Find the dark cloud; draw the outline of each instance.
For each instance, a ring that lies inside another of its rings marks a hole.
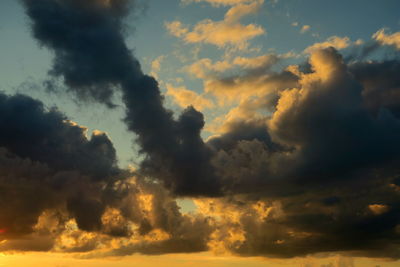
[[[159,182],[153,182],[126,170],[121,170],[116,167],[115,152],[112,143],[105,133],[95,132],[90,140],[86,136],[86,129],[70,121],[56,109],[46,109],[41,102],[22,95],[9,96],[0,94],[0,123],[2,130],[0,134],[0,207],[2,211],[0,215],[0,251],[42,251],[55,250],[67,252],[90,252],[114,239],[124,238],[133,241],[109,253],[116,255],[125,255],[129,253],[159,254],[164,253],[204,251],[207,247],[207,240],[212,228],[204,216],[190,216],[182,214],[175,200]],[[190,135],[193,128],[199,130],[203,125],[202,115],[192,109],[184,114],[198,119],[180,117],[181,125],[189,127],[180,131]],[[200,138],[190,139],[183,147],[190,149],[197,146]],[[63,243],[64,237],[74,242],[72,246],[69,242]],[[193,159],[181,159],[189,162]],[[193,121],[197,125],[190,125]]]
[[[111,98],[114,91],[113,86],[116,86],[129,75],[134,75],[140,71],[139,63],[135,61],[124,42],[122,33],[123,27],[121,20],[127,13],[127,6],[130,1],[109,1],[109,4],[101,0],[81,1],[71,0],[61,1],[43,0],[37,1],[28,0],[22,1],[25,5],[27,14],[32,20],[32,33],[41,45],[51,48],[55,55],[51,75],[63,77],[66,85],[80,96],[86,98],[90,97],[112,106]]]
[[[2,130],[0,134],[0,146],[2,150],[1,201],[2,209],[8,211],[3,213],[0,228],[7,229],[7,234],[14,235],[30,233],[41,213],[47,209],[60,208],[65,201],[76,203],[73,197],[74,191],[81,193],[76,195],[81,203],[77,205],[69,205],[69,209],[72,216],[77,219],[79,226],[83,229],[91,229],[96,226],[101,227],[98,222],[102,214],[101,210],[105,208],[106,203],[101,201],[102,188],[113,182],[114,177],[121,175],[121,171],[117,168],[115,150],[112,143],[105,133],[94,133],[89,140],[86,136],[86,129],[68,120],[65,116],[55,109],[46,109],[41,102],[22,95],[8,96],[0,93],[0,124]],[[91,194],[97,195],[98,205],[91,205],[89,210],[83,203],[90,203]],[[91,211],[90,215],[87,210]]]
[[[208,142],[218,149],[227,152],[227,157],[234,157],[235,144],[243,146],[243,141],[247,141],[247,146],[256,139],[265,144],[264,157],[266,173],[262,179],[266,181],[275,177],[286,177],[294,181],[302,182],[319,180],[322,176],[324,181],[337,178],[338,174],[345,174],[350,171],[365,167],[370,168],[378,167],[382,164],[398,158],[400,145],[398,141],[399,129],[399,122],[390,110],[385,105],[381,106],[377,116],[372,116],[370,107],[366,107],[365,93],[371,89],[363,85],[363,81],[356,78],[354,69],[349,69],[337,52],[331,48],[315,53],[310,60],[314,71],[304,75],[308,77],[301,79],[298,88],[290,88],[282,91],[273,113],[257,124],[236,123],[239,127],[233,125],[229,131],[220,137],[212,139]],[[365,74],[365,77],[370,77],[383,88],[391,88],[395,90],[396,86],[388,85],[384,78]],[[386,70],[385,75],[390,76],[390,72]],[[391,83],[395,83],[395,79],[391,79]],[[250,160],[243,164],[251,164]],[[379,79],[385,82],[379,83]],[[242,146],[241,152],[245,151]]]
[[[229,250],[240,255],[262,255],[270,257],[292,257],[324,252],[346,251],[353,255],[399,258],[395,243],[399,240],[399,190],[396,182],[399,174],[400,146],[400,122],[396,114],[397,100],[395,95],[398,90],[397,61],[369,62],[352,63],[349,67],[336,50],[330,48],[312,53],[310,60],[310,71],[302,75],[297,88],[289,88],[281,91],[275,109],[258,128],[251,124],[243,129],[234,127],[222,136],[209,140],[210,144],[220,149],[214,162],[230,195],[246,197],[238,202],[227,198],[227,205],[234,205],[236,210],[243,211],[239,220],[243,238],[234,246],[228,241],[222,241]],[[260,221],[254,214],[250,216],[252,207],[258,200],[265,204],[266,219]],[[221,227],[232,229],[229,217]],[[275,209],[280,215],[273,214]]]
[[[0,133],[0,146],[7,148],[10,151],[23,158],[28,158],[32,160],[46,163],[50,167],[59,170],[76,170],[100,180],[110,176],[119,172],[117,166],[116,153],[112,143],[105,133],[95,132],[89,140],[86,136],[86,129],[77,125],[69,120],[61,113],[55,109],[46,110],[42,103],[26,96],[21,95],[9,96],[0,93],[0,123],[2,130]]]
[[[363,87],[363,96],[366,107],[372,111],[375,115],[379,113],[380,109],[384,108],[388,109],[391,113],[397,117],[400,117],[400,75],[399,77],[400,69],[400,60],[387,60],[384,61],[358,62],[351,65],[350,69],[356,79],[362,83]]]
[[[125,44],[123,32],[123,18],[127,15],[130,6],[134,5],[136,1],[106,1],[95,0],[87,1],[65,0],[61,1],[45,0],[23,0],[27,14],[32,21],[32,31],[35,38],[43,45],[51,49],[55,55],[52,69],[49,74],[63,77],[65,84],[73,91],[83,98],[91,98],[113,107],[112,98],[115,87],[121,87],[123,94],[123,100],[126,106],[126,114],[125,121],[129,129],[138,135],[137,141],[146,157],[144,163],[144,171],[163,181],[178,195],[216,195],[220,193],[219,186],[213,168],[210,163],[210,153],[198,135],[203,125],[201,115],[190,108],[183,112],[181,121],[175,121],[172,117],[172,113],[163,107],[163,100],[157,83],[154,78],[143,74],[140,65]]]

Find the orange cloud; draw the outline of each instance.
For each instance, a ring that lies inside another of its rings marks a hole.
[[[182,0],[182,2],[186,3],[195,2],[199,3],[200,2],[207,2],[215,6],[228,5],[234,5],[247,3],[255,1],[253,0]]]
[[[375,215],[380,215],[387,212],[388,210],[389,212],[390,207],[386,205],[380,204],[372,204],[368,206],[369,210]]]
[[[212,101],[206,98],[202,95],[200,95],[193,91],[189,90],[184,87],[175,87],[170,84],[167,84],[167,95],[168,95],[172,96],[176,104],[177,104],[181,107],[184,108],[191,105],[195,107],[196,109],[201,110],[214,107],[214,105]]]
[[[306,25],[302,26],[302,27],[300,31],[300,33],[304,33],[310,30],[311,28],[311,26],[309,25]]]
[[[248,47],[248,41],[256,37],[265,33],[265,31],[260,25],[252,24],[244,25],[240,23],[240,19],[248,15],[256,13],[261,7],[264,1],[265,0],[256,0],[249,4],[242,4],[235,5],[228,10],[223,20],[221,21],[215,21],[208,19],[201,21],[194,26],[192,30],[185,26],[179,21],[168,22],[165,24],[168,31],[174,36],[182,39],[187,43],[205,43],[214,45],[220,48],[230,45],[238,49],[244,49]]]
[[[330,36],[326,41],[318,43],[316,43],[308,47],[303,51],[306,53],[311,53],[316,50],[323,49],[330,47],[334,47],[336,49],[343,49],[348,47],[351,43],[349,38],[347,37]]]
[[[268,70],[282,58],[286,57],[286,55],[267,54],[256,57],[237,57],[230,60],[226,60],[213,62],[212,60],[207,58],[199,60],[186,68],[186,71],[198,78],[203,80],[204,92],[212,94],[217,97],[219,104],[223,105],[235,103],[246,99],[253,96],[264,96],[277,90],[293,86],[293,78],[296,74],[289,74],[293,72],[289,69],[282,77]]]
[[[400,50],[400,32],[398,32],[391,34],[387,34],[385,33],[385,29],[381,29],[373,35],[373,38],[383,45],[388,45],[393,46],[398,50]]]
[[[151,72],[150,74],[157,79],[158,79],[158,74],[161,68],[161,64],[162,62],[165,58],[165,56],[159,56],[151,62]]]

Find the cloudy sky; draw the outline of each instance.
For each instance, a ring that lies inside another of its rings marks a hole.
[[[398,266],[400,261],[400,20],[398,0],[124,0],[0,0],[0,266],[145,266],[251,266],[355,267]]]

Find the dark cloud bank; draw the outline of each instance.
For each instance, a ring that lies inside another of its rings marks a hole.
[[[263,108],[272,112],[265,119],[249,120],[229,125],[230,131],[205,143],[199,135],[204,125],[203,115],[190,106],[175,120],[163,106],[163,99],[155,79],[142,73],[139,63],[125,44],[123,20],[135,3],[131,1],[25,0],[21,0],[31,21],[32,33],[39,43],[54,52],[54,60],[50,75],[62,78],[70,91],[82,98],[98,101],[111,107],[114,90],[121,90],[126,108],[125,121],[129,130],[135,133],[145,159],[137,172],[118,169],[114,147],[105,133],[96,132],[88,139],[85,129],[70,121],[56,109],[47,109],[40,102],[21,95],[0,95],[0,208],[0,229],[6,230],[0,236],[0,250],[55,250],[73,252],[95,251],[98,246],[114,239],[132,238],[137,241],[100,255],[126,255],[137,252],[148,254],[205,251],[217,243],[229,251],[244,256],[294,257],[323,252],[345,252],[353,255],[400,258],[400,222],[400,64],[398,60],[345,62],[340,54],[333,48],[317,51],[310,56],[308,72],[287,75],[287,70],[273,77],[288,77],[295,86],[275,92],[275,101],[265,101]],[[195,214],[181,214],[175,196],[217,197]],[[208,205],[210,211],[233,208],[239,215],[234,218],[225,215],[218,218],[206,213]],[[69,234],[77,243],[72,247],[63,245],[59,238]],[[74,218],[79,228],[73,234],[67,223]],[[86,232],[96,233],[95,237],[82,238]]]

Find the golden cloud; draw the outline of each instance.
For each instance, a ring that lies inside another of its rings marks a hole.
[[[381,29],[373,35],[373,38],[383,45],[388,45],[393,46],[398,50],[400,50],[400,32],[398,32],[391,34],[386,34],[385,29]]]
[[[214,107],[214,103],[209,99],[206,98],[202,95],[200,95],[193,91],[189,90],[182,86],[183,87],[175,87],[170,84],[167,84],[167,95],[173,96],[172,97],[175,103],[179,105],[180,107],[184,108],[192,105],[194,107],[199,110],[203,110],[205,109]]]
[[[187,43],[205,43],[215,45],[220,48],[222,48],[228,45],[232,46],[238,49],[244,49],[248,47],[248,41],[256,37],[265,33],[264,29],[260,25],[252,24],[244,25],[240,23],[240,19],[248,15],[256,13],[261,7],[264,1],[265,0],[258,0],[248,4],[241,3],[230,8],[225,15],[224,19],[221,21],[215,21],[208,19],[201,21],[194,26],[192,30],[185,26],[179,21],[168,22],[165,24],[168,31],[174,36],[182,39]]]

